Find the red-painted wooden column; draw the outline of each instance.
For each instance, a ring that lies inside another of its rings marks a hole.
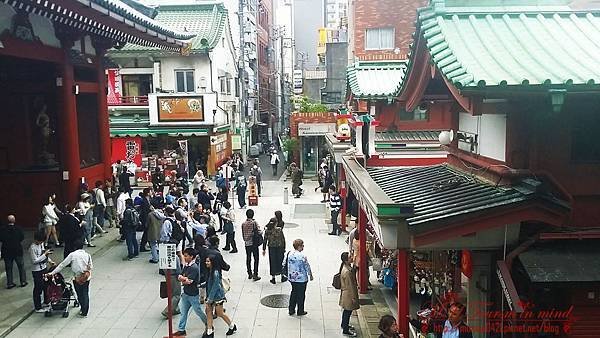
[[[347,201],[346,199],[348,194],[347,192],[347,188],[345,171],[344,167],[340,165],[339,185],[340,197],[342,199],[341,220],[341,227],[342,231],[346,231],[347,223],[346,224],[347,216],[346,218],[347,210]]]
[[[359,209],[359,227],[357,231],[359,232],[359,255],[360,259],[359,272],[359,290],[362,295],[368,293],[367,264],[366,236],[367,218],[366,213],[361,206]]]
[[[409,337],[409,322],[408,318],[410,309],[409,290],[409,263],[407,250],[400,249],[398,251],[397,262],[397,288],[398,310],[398,325],[399,333],[403,334],[405,337]]]
[[[98,90],[98,99],[99,111],[98,115],[99,135],[100,151],[103,168],[103,173],[104,179],[111,177],[112,173],[111,164],[111,148],[110,131],[108,111],[106,85],[107,79],[102,62],[102,54],[97,58]]]
[[[59,88],[60,104],[60,108],[58,111],[60,121],[58,130],[61,147],[60,152],[60,162],[63,171],[68,172],[68,180],[63,180],[62,189],[63,201],[73,203],[77,201],[80,170],[79,143],[78,136],[78,124],[76,106],[76,97],[73,92],[74,78],[73,66],[68,62],[69,58],[66,55],[62,65],[58,65],[60,76],[62,79],[62,87]]]

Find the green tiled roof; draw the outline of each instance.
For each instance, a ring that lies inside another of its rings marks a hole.
[[[395,97],[400,89],[406,70],[406,61],[371,61],[367,62],[363,61],[353,64],[347,68],[347,79],[350,90],[355,98],[372,99],[382,99]]]
[[[190,41],[191,47],[191,53],[199,53],[209,51],[215,47],[220,41],[229,23],[228,12],[222,3],[197,3],[199,4],[177,5],[162,5],[157,8],[158,14],[154,19],[167,27],[195,35]],[[128,53],[142,51],[157,51],[159,49],[130,44],[128,44],[120,50],[111,50],[111,54]]]
[[[417,33],[422,35],[434,63],[444,76],[458,88],[481,88],[493,86],[527,86],[544,85],[554,87],[569,85],[600,85],[600,13],[575,11],[565,6],[546,7],[542,6],[494,7],[448,7],[443,0],[432,0],[432,6],[418,10]]]

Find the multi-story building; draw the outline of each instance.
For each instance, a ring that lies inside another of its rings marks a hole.
[[[113,141],[113,161],[122,160],[123,147],[135,143],[142,153],[141,170],[136,174],[142,179],[147,179],[155,167],[171,168],[183,161],[189,174],[200,168],[208,175],[214,174],[218,166],[232,153],[230,135],[234,132],[232,123],[241,119],[239,110],[237,57],[229,25],[229,13],[222,3],[194,3],[186,5],[161,5],[156,8],[157,15],[154,19],[168,26],[195,34],[184,55],[163,52],[154,48],[137,46],[129,44],[120,49],[112,49],[108,55],[118,67],[108,70],[109,87],[108,106],[110,117],[110,130]],[[188,143],[184,158],[173,158],[173,154],[183,143]]]
[[[274,135],[273,131],[278,122],[277,119],[279,108],[277,104],[278,84],[276,80],[277,70],[275,67],[275,59],[273,15],[273,4],[272,0],[261,0],[258,4],[258,40],[257,44],[258,56],[258,102],[259,122],[255,127],[254,142],[266,140],[272,140]]]

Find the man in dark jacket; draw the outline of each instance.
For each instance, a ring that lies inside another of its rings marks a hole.
[[[81,225],[80,221],[73,213],[71,206],[68,203],[65,207],[64,212],[59,218],[57,225],[64,243],[64,259],[72,252],[76,250],[75,245],[75,241],[84,239],[84,229]]]
[[[8,215],[8,223],[6,227],[4,227],[0,233],[0,242],[2,242],[1,254],[4,260],[7,278],[7,289],[10,289],[16,286],[13,282],[13,274],[12,270],[13,266],[13,262],[16,262],[19,272],[21,287],[25,287],[27,285],[26,276],[23,259],[23,252],[21,243],[24,239],[24,234],[21,228],[15,224],[16,219],[14,215]]]
[[[148,234],[148,230],[147,221],[149,213],[154,210],[151,204],[151,200],[154,194],[153,190],[150,188],[144,188],[142,194],[142,199],[141,204],[139,210],[139,216],[143,232],[139,246],[140,248],[139,252],[143,252],[150,251],[145,247],[148,242],[147,238]]]
[[[465,338],[473,338],[472,332],[465,322],[466,307],[461,303],[456,302],[451,305],[448,310],[448,319],[444,323],[442,327],[441,323],[434,324],[434,331],[437,338],[448,338],[452,337]]]

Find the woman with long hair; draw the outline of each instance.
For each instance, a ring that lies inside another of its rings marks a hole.
[[[55,194],[51,194],[42,209],[43,221],[45,229],[46,237],[45,242],[47,247],[49,244],[48,242],[51,236],[53,238],[55,246],[60,247],[62,246],[59,242],[56,228],[59,218],[56,212],[55,200],[56,196]]]
[[[222,284],[222,278],[220,269],[215,268],[214,263],[214,256],[210,255],[204,259],[208,274],[207,283],[206,314],[212,314],[214,310],[217,316],[223,319],[227,323],[229,328],[226,334],[228,336],[233,334],[238,329],[232,321],[224,312],[223,305],[226,301],[225,295],[225,291]],[[206,337],[210,338],[214,337],[213,316],[209,315],[207,318],[207,328]]]
[[[282,213],[280,210],[276,210],[274,214],[277,221],[276,223],[277,227],[282,228],[282,230],[285,224],[285,223],[282,218]]]
[[[276,284],[275,276],[282,274],[282,265],[285,249],[285,237],[281,228],[277,226],[277,218],[271,218],[269,222],[265,227],[265,235],[263,245],[263,256],[265,256],[267,245],[269,249],[269,262],[271,279],[270,281],[272,284]],[[284,283],[287,279],[287,277],[282,275],[280,280]]]
[[[357,335],[353,328],[349,323],[352,311],[360,309],[356,276],[356,275],[352,266],[353,258],[348,252],[343,252],[341,255],[340,278],[341,286],[341,291],[339,301],[339,305],[343,308],[341,326],[343,331],[342,333],[347,336],[356,337]]]

